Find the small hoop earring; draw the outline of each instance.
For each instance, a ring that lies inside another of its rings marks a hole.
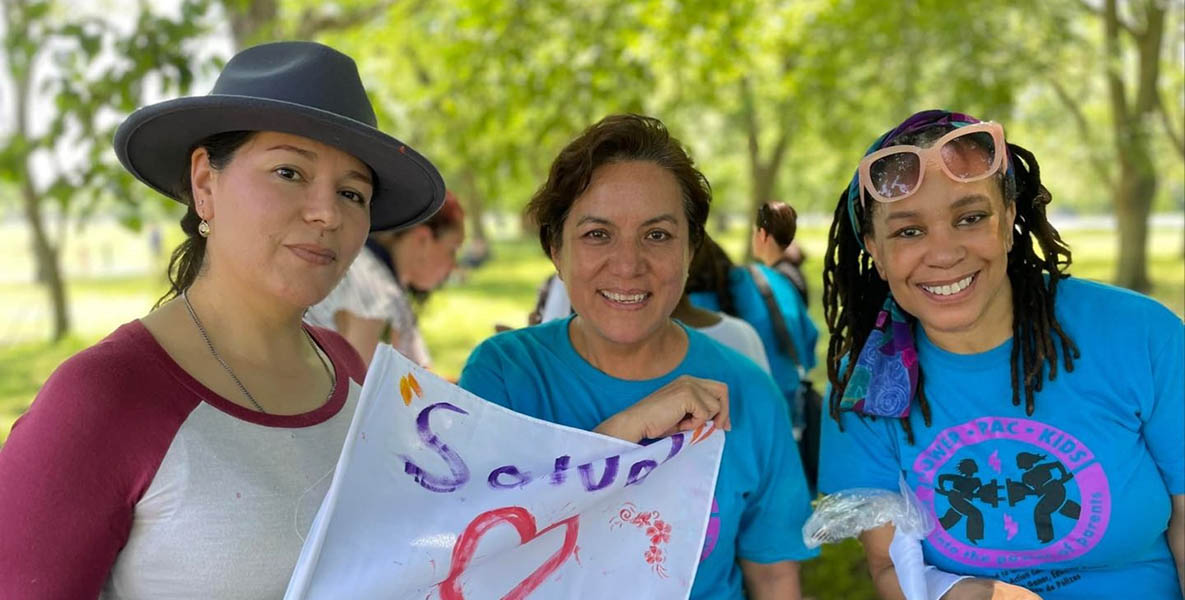
[[[197,228],[198,233],[201,237],[206,238],[209,236],[211,229],[209,224],[206,220],[202,219],[199,224]]]

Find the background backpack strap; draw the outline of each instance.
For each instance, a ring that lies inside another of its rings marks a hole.
[[[748,268],[757,287],[763,299],[770,317],[779,349],[789,355],[793,363],[801,370],[803,362],[799,359],[799,355],[794,344],[783,315],[775,299],[767,278],[757,265],[749,265]]]
[[[557,275],[552,275],[545,280],[538,291],[536,304],[528,317],[528,325],[536,325],[541,323],[545,307],[550,293],[553,280]]]

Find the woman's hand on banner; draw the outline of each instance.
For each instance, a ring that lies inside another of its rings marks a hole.
[[[599,425],[594,431],[636,443],[643,439],[653,439],[665,437],[681,431],[692,430],[711,420],[724,430],[730,430],[728,390],[726,383],[684,375],[670,382],[628,408],[614,415]]]

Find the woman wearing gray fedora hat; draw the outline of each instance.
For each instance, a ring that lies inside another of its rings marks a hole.
[[[444,202],[444,184],[431,162],[380,130],[352,59],[330,48],[308,42],[279,42],[246,49],[229,60],[210,95],[170,100],[137,110],[121,125],[115,137],[115,152],[128,171],[150,187],[188,206],[181,224],[187,236],[169,264],[171,288],[150,314],[122,326],[103,340],[66,361],[50,377],[0,453],[0,595],[6,598],[147,597],[257,598],[282,596],[307,530],[327,488],[359,394],[365,367],[356,352],[338,334],[301,324],[302,314],[332,291],[371,231],[412,225],[427,218]]]

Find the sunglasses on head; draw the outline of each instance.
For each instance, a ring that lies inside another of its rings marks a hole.
[[[903,145],[887,147],[866,156],[859,165],[860,186],[875,200],[884,203],[896,202],[914,194],[923,182],[927,164],[934,161],[951,180],[964,183],[978,181],[997,173],[1004,163],[1006,151],[1003,127],[999,123],[983,122],[961,127],[949,132],[927,148],[911,145]],[[859,200],[865,205],[862,193]]]
[[[769,228],[770,210],[767,204],[763,204],[758,208],[755,222],[755,226],[759,229],[768,230]]]

